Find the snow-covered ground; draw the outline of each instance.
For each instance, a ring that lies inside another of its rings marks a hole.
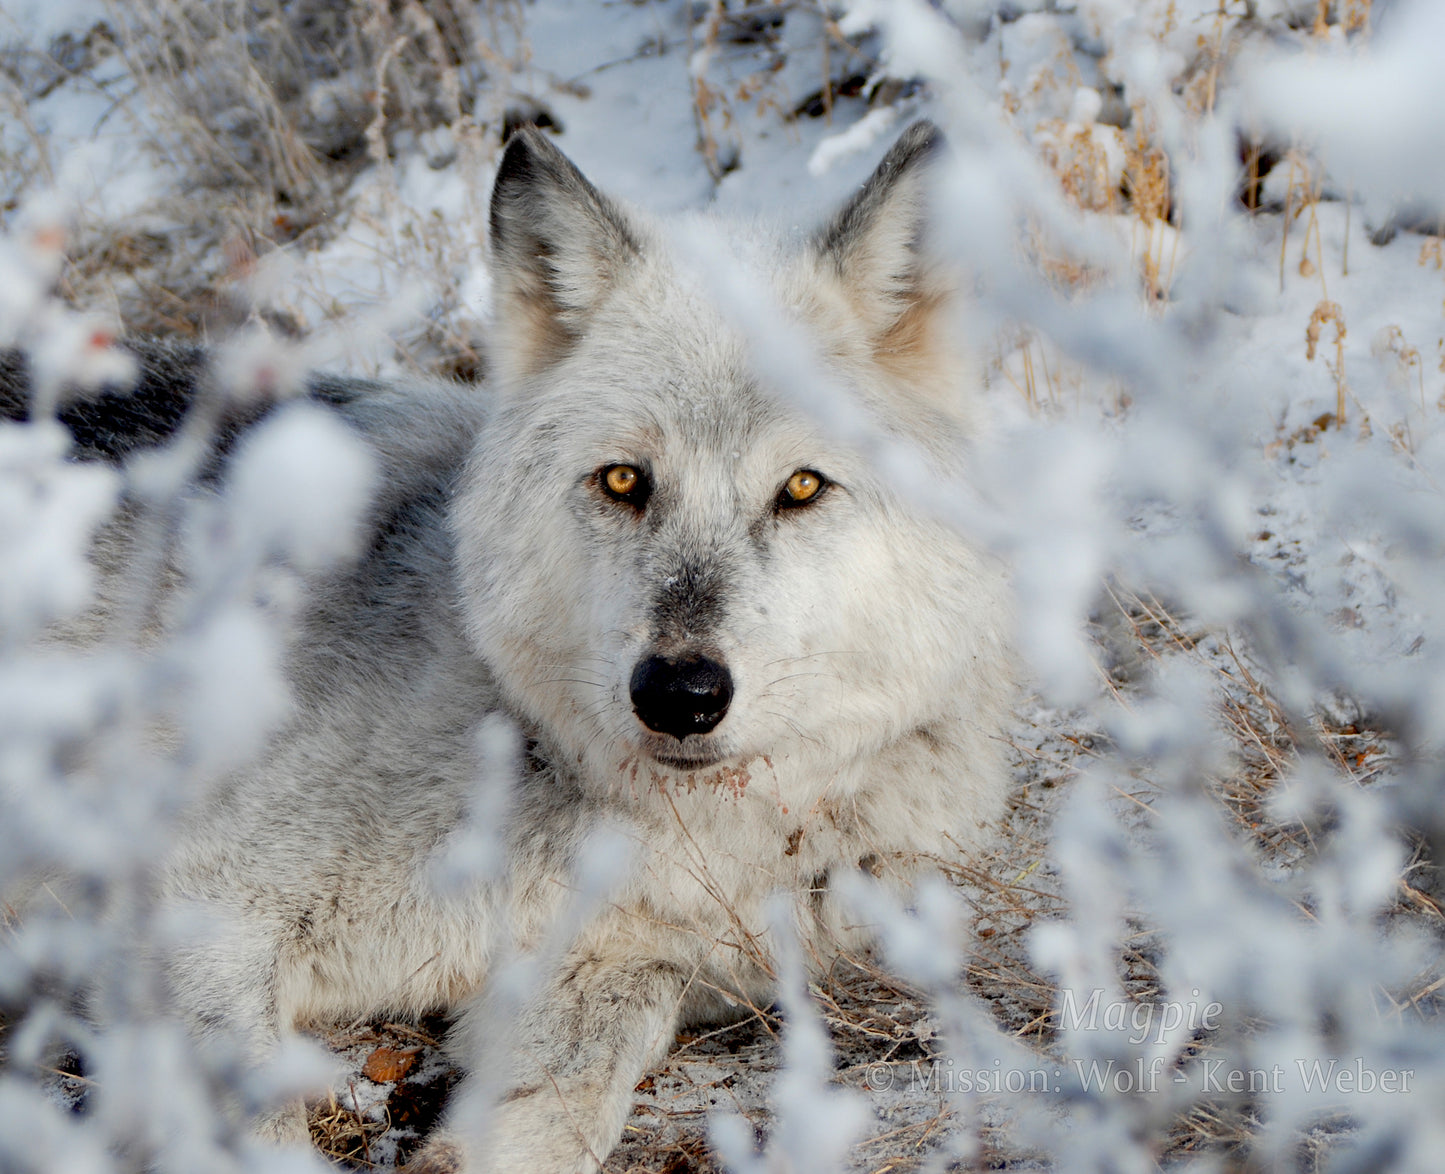
[[[977,354],[990,421],[973,500],[941,505],[1014,560],[1030,692],[1012,732],[1018,789],[1010,821],[989,859],[947,862],[959,886],[895,912],[887,966],[813,992],[835,1052],[822,1068],[772,1008],[739,1027],[682,1042],[664,1070],[648,1081],[610,1169],[945,1169],[950,1162],[1097,1171],[1180,1165],[1306,1169],[1354,1154],[1361,1170],[1431,1170],[1445,1127],[1445,1049],[1438,1015],[1443,917],[1430,854],[1444,833],[1445,285],[1442,14],[1432,1],[978,0],[760,4],[581,0],[393,5],[397,12],[468,13],[471,54],[437,75],[467,97],[462,118],[397,109],[363,135],[380,99],[362,64],[308,78],[288,101],[332,134],[353,104],[351,147],[285,192],[244,181],[265,174],[265,150],[228,172],[214,160],[263,133],[215,95],[244,40],[182,41],[167,76],[147,13],[180,13],[179,0],[0,0],[0,196],[4,201],[0,343],[27,343],[72,376],[97,331],[274,332],[303,362],[384,374],[417,365],[470,374],[485,366],[487,191],[508,111],[544,112],[562,147],[601,188],[657,210],[768,217],[805,230],[856,185],[912,117],[937,119],[955,150],[937,194],[938,250],[976,293],[959,325]],[[37,673],[15,635],[64,611],[73,555],[115,488],[76,482],[15,425],[0,425],[1,521],[0,728],[66,704],[30,696]],[[317,1136],[383,1168],[432,1120],[448,1077],[430,1025],[351,1025],[332,1041],[354,1071],[315,1114]],[[51,1120],[14,1062],[0,1077],[0,1136],[42,1119],[31,1151],[0,1141],[0,1168],[48,1169],[45,1154],[89,1152],[100,1170],[112,1119]],[[852,1095],[861,1140],[839,1158],[804,1126],[831,1119],[821,1070]],[[370,1081],[362,1070],[378,1048],[423,1051],[399,1081]],[[23,555],[37,527],[70,528],[71,547],[52,564]],[[72,486],[66,518],[53,522],[25,497],[40,483]],[[277,3],[254,13],[346,10],[341,2]],[[0,995],[29,988],[14,957],[0,971]],[[1312,1089],[1312,1063],[1359,1074]],[[347,1141],[346,1113],[380,1122]],[[37,300],[52,285],[79,315]],[[1157,1016],[1110,1022],[1109,1007]],[[1097,991],[1098,1017],[1072,1015]]]

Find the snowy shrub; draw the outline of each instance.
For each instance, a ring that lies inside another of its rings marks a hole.
[[[1445,29],[1431,5],[1397,5],[1370,27],[1368,5],[1251,6],[1097,3],[1075,6],[853,5],[848,20],[883,25],[889,70],[931,80],[957,151],[940,193],[950,254],[978,281],[978,314],[1027,341],[999,364],[1029,410],[985,455],[992,511],[976,523],[1014,553],[1021,641],[1045,705],[1100,735],[1059,801],[1030,786],[1027,801],[1057,807],[1044,871],[1059,884],[1060,915],[1035,918],[1027,943],[1033,967],[1059,984],[1044,1013],[1048,1026],[1008,1024],[1045,1042],[1032,1053],[918,965],[911,921],[952,917],[926,908],[880,916],[950,1026],[938,1075],[992,1070],[1004,1152],[1048,1155],[1060,1168],[1112,1170],[1219,1161],[1218,1144],[1259,1168],[1428,1169],[1438,1142],[1440,907],[1432,889],[1442,800],[1438,561],[1442,552],[1439,376],[1404,339],[1430,344],[1440,335],[1438,237],[1364,245],[1362,226],[1421,216],[1445,154],[1418,122],[1440,82],[1425,50]],[[1238,193],[1263,144],[1282,161],[1263,180],[1265,215],[1250,215]],[[1015,1093],[1038,1064],[1048,1069],[1047,1095]],[[1095,123],[1107,103],[1118,131]]]

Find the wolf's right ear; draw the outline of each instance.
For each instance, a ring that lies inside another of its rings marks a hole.
[[[814,252],[840,284],[879,360],[894,364],[910,362],[925,347],[929,325],[946,291],[939,272],[930,262],[925,247],[928,215],[926,206],[932,166],[943,150],[943,135],[933,123],[921,119],[906,129],[861,189],[814,238]]]
[[[594,187],[567,157],[534,127],[522,127],[509,138],[495,179],[490,208],[491,250],[502,356],[515,374],[536,374],[562,357],[585,328],[588,319],[630,263],[641,254],[637,235],[623,211]]]

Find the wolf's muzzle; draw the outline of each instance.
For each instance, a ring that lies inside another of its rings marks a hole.
[[[635,666],[630,682],[630,694],[637,717],[652,731],[673,735],[680,740],[691,734],[706,734],[719,724],[726,713],[733,695],[732,679],[726,665],[694,654],[677,661],[658,656],[646,657]]]

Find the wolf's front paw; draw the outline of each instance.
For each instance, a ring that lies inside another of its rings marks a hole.
[[[310,1137],[305,1104],[297,1098],[264,1115],[254,1122],[254,1133],[268,1143],[295,1146],[310,1146]]]
[[[401,1170],[398,1174],[461,1174],[465,1169],[465,1155],[461,1146],[454,1141],[446,1138],[437,1138],[428,1142]]]

